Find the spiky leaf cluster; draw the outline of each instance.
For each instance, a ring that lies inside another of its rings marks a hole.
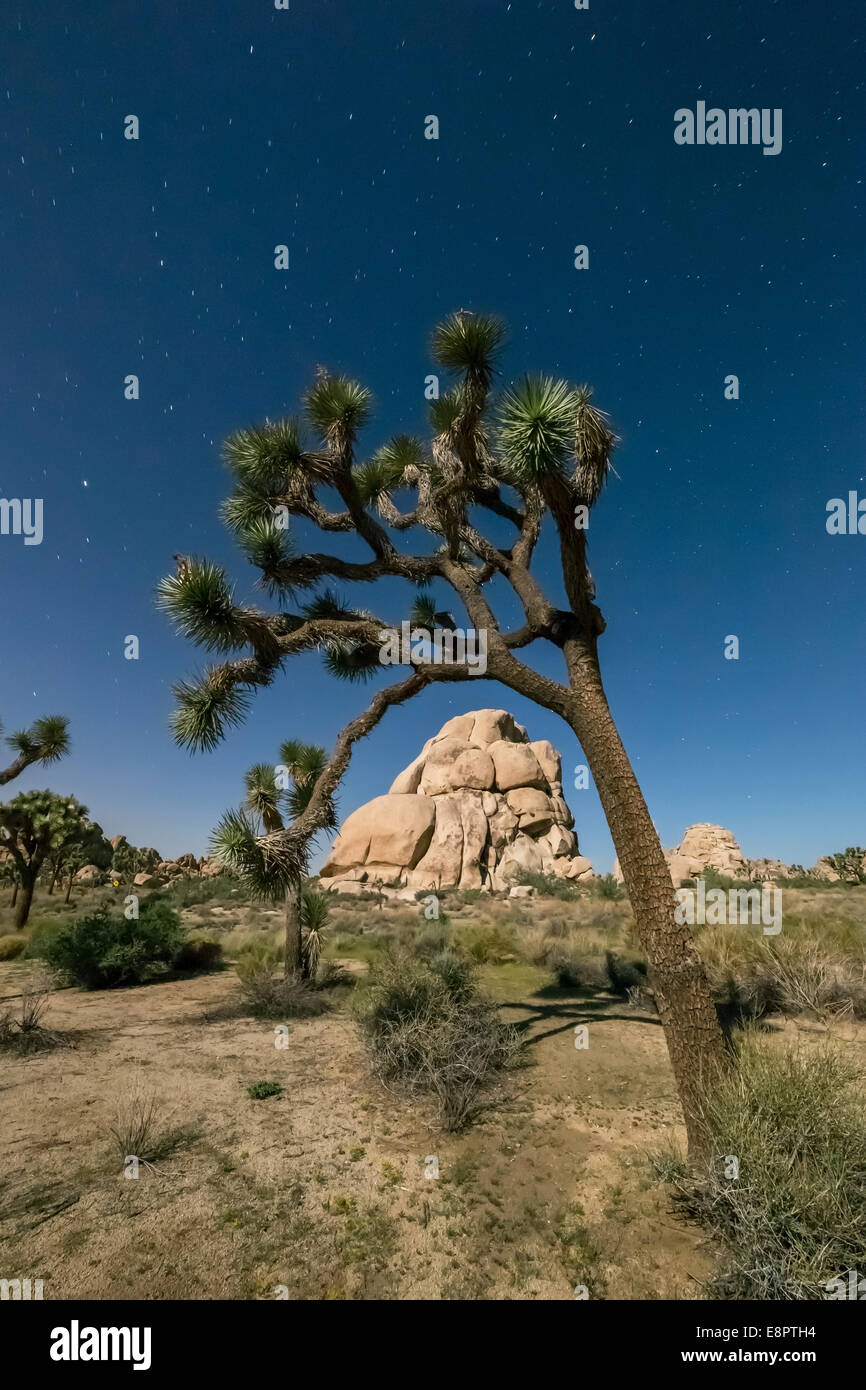
[[[171,617],[178,631],[199,645],[211,650],[226,652],[242,647],[247,639],[242,611],[233,602],[233,590],[223,568],[209,561],[192,558],[185,565],[181,574],[164,577],[157,588],[158,606]]]
[[[220,680],[216,671],[211,671],[198,682],[179,681],[173,688],[178,704],[171,717],[171,725],[177,742],[191,751],[210,751],[218,745],[229,728],[242,724],[248,712],[251,700],[250,692],[243,687]]]

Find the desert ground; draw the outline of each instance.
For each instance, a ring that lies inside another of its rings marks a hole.
[[[110,990],[55,989],[41,1022],[54,1045],[29,1054],[0,1054],[0,1271],[43,1278],[45,1299],[574,1299],[576,1288],[592,1299],[700,1299],[719,1255],[713,1235],[677,1210],[651,1159],[685,1140],[662,1030],[649,993],[611,988],[600,970],[583,969],[589,983],[564,984],[550,947],[579,945],[583,961],[598,965],[607,949],[628,952],[631,915],[627,900],[606,901],[587,889],[568,901],[540,896],[518,902],[455,892],[442,896],[452,940],[478,963],[479,984],[524,1038],[523,1064],[503,1075],[470,1125],[457,1134],[443,1131],[434,1110],[379,1082],[372,1071],[355,1015],[379,951],[427,928],[420,909],[372,900],[333,901],[324,957],[343,966],[324,1014],[289,1021],[286,1047],[272,1022],[243,1014],[234,962],[251,944],[279,941],[280,911],[244,901],[244,889],[227,881],[183,893],[182,920],[190,936],[221,941],[225,964],[207,973]],[[763,1019],[767,1043],[831,1044],[866,1064],[866,1031],[851,1008]],[[126,1178],[122,1151],[131,1114],[151,1108],[150,1159]],[[12,1008],[41,965],[37,957],[0,961],[0,1010]],[[797,894],[801,913],[838,911],[843,892]],[[112,889],[77,890],[66,912],[80,915]],[[866,921],[866,891],[844,896],[844,907],[861,929]],[[280,1093],[252,1100],[246,1089],[261,1080],[279,1084]],[[36,903],[33,930],[61,905],[43,897]],[[576,1047],[575,1028],[586,1023],[589,1046]]]

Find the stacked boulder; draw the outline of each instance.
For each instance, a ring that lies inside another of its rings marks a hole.
[[[388,793],[365,804],[348,817],[321,872],[322,886],[345,892],[360,892],[362,883],[418,891],[454,887],[505,891],[528,871],[581,880],[593,877],[591,862],[579,855],[571,814],[562,794],[561,757],[547,740],[533,741],[507,711],[486,709],[455,716],[425,745],[416,759],[395,779]]]
[[[720,826],[709,823],[700,823],[688,827],[679,846],[663,850],[675,887],[708,869],[714,870],[722,876],[753,882],[769,882],[792,876],[797,870],[779,860],[769,858],[749,859],[744,856],[732,832]],[[806,874],[816,880],[837,881],[840,877],[828,860],[822,859]],[[614,863],[613,876],[621,883],[623,878],[618,859]]]

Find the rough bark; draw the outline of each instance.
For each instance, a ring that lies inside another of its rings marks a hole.
[[[29,873],[22,877],[21,888],[17,903],[14,924],[16,932],[21,930],[27,922],[31,908],[35,887],[36,873]]]
[[[301,886],[299,881],[288,886],[285,897],[285,951],[284,974],[286,978],[303,978],[303,963],[301,923]]]
[[[688,926],[675,922],[675,895],[669,869],[642,793],[611,714],[603,687],[593,644],[572,644],[567,656],[574,698],[567,719],[580,742],[593,776],[617,852],[642,945],[648,957],[652,981],[686,1121],[690,1152],[701,1152],[705,1139],[699,1119],[701,1098],[715,1071],[728,1061],[724,1041],[702,961]]]

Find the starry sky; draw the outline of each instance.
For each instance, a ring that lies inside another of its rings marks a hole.
[[[811,864],[819,854],[866,842],[863,795],[866,536],[826,534],[827,500],[865,491],[863,229],[865,18],[853,1],[592,0],[586,12],[567,0],[289,0],[223,0],[217,5],[94,0],[79,14],[60,0],[38,0],[3,19],[0,132],[0,497],[44,499],[43,544],[0,535],[0,715],[7,730],[50,712],[70,716],[74,752],[52,770],[30,769],[9,792],[45,785],[78,795],[107,831],[170,854],[203,853],[219,814],[240,800],[243,770],[293,735],[328,746],[370,691],[333,683],[314,654],[296,659],[216,752],[191,756],[174,746],[168,728],[172,685],[205,662],[154,609],[154,587],[179,551],[226,563],[242,597],[255,598],[254,577],[216,515],[229,484],[219,445],[237,427],[295,412],[318,363],[360,377],[373,391],[377,409],[361,443],[368,454],[396,431],[424,432],[430,329],[455,307],[498,311],[511,326],[504,377],[540,370],[590,382],[621,437],[615,476],[590,520],[590,560],[607,626],[600,653],[611,704],[665,846],[678,843],[687,824],[712,820],[733,830],[746,854]],[[469,708],[502,707],[560,748],[582,850],[605,872],[614,852],[595,791],[570,788],[581,750],[556,717],[479,678],[476,690],[440,685],[395,713],[357,751],[339,798],[343,814],[382,790],[446,719]],[[772,158],[755,146],[678,146],[673,139],[675,109],[707,105],[783,109],[783,150]],[[377,592],[343,585],[346,597],[399,622],[407,590],[396,581]],[[535,560],[540,578],[559,597],[557,547],[545,532]],[[549,647],[532,658],[548,674],[562,675],[559,653]],[[140,660],[124,660],[126,635],[140,637]],[[123,398],[127,374],[140,377],[140,400]],[[274,269],[275,245],[289,246],[289,270]],[[126,115],[139,117],[140,139],[124,139]],[[574,269],[575,245],[589,247],[589,269]],[[723,658],[728,635],[739,636],[740,660]],[[727,375],[739,377],[740,399],[724,399]],[[424,139],[429,114],[439,117],[439,140]]]

